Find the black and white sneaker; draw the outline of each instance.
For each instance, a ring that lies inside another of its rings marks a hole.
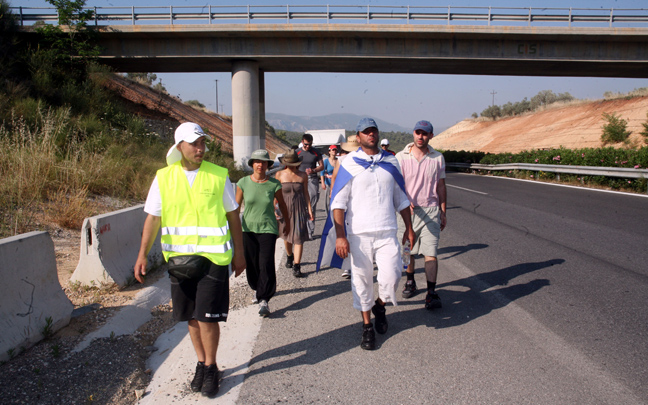
[[[404,288],[402,292],[402,297],[407,299],[412,297],[417,294],[417,289],[416,282],[413,280],[408,280],[406,283]]]
[[[259,315],[262,317],[267,317],[270,315],[270,311],[268,303],[266,300],[261,300],[259,303]]]

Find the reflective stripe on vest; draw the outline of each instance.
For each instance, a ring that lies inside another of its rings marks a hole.
[[[204,245],[180,245],[162,244],[162,249],[163,251],[179,253],[184,254],[207,253],[215,253],[213,254],[225,253],[232,248],[232,244],[228,241],[225,245],[216,246]]]
[[[218,228],[210,227],[197,227],[193,226],[187,227],[163,227],[161,231],[162,231],[162,235],[174,235],[181,236],[198,235],[199,237],[208,236],[226,236],[229,229],[229,225]]]

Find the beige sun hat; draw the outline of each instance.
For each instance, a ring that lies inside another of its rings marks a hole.
[[[340,148],[349,153],[355,151],[359,148],[360,148],[360,145],[357,139],[357,135],[352,135],[347,138],[347,142],[345,142],[341,143]]]
[[[297,155],[296,151],[291,149],[282,156],[279,160],[284,166],[297,166],[301,165],[303,158],[302,156]]]
[[[254,151],[251,156],[248,160],[248,166],[252,167],[253,161],[256,160],[264,161],[268,162],[268,168],[272,167],[273,163],[274,165],[274,160],[272,160],[269,156],[269,155],[268,151],[261,149]]]

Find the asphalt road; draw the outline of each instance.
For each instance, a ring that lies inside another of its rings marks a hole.
[[[316,274],[313,270],[320,239],[306,243],[302,269],[309,277],[295,280],[287,269],[278,269],[278,293],[270,303],[273,315],[263,321],[237,403],[485,403],[537,404],[576,403],[601,404],[636,404],[648,402],[648,277],[648,198],[489,177],[448,174],[448,228],[442,233],[438,290],[445,307],[430,313],[423,308],[424,292],[388,308],[389,331],[384,335],[377,335],[378,350],[371,352],[360,349],[361,317],[352,307],[349,281],[342,279],[338,269],[325,269]],[[416,261],[418,287],[425,285],[421,259]],[[325,214],[321,208],[317,213],[319,230]]]

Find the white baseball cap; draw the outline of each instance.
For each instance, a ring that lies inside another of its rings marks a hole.
[[[181,160],[182,156],[181,152],[177,148],[181,141],[192,143],[201,137],[206,137],[210,139],[209,135],[206,134],[198,124],[187,122],[180,125],[175,131],[174,137],[175,143],[169,150],[166,157],[167,164],[171,165]],[[208,152],[208,148],[205,146],[205,152]]]
[[[389,139],[382,139],[380,144],[383,145],[390,145],[390,144],[388,140]]]

